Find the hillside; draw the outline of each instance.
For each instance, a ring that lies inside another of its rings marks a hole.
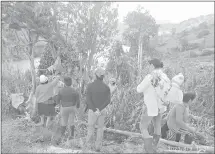
[[[174,24],[170,23],[160,24],[160,28],[159,31],[162,32],[168,31],[171,32],[172,30],[172,28],[176,28],[176,33],[179,33],[187,29],[192,29],[190,28],[196,27],[200,24],[204,22],[205,22],[209,25],[213,25],[214,23],[214,14],[208,14],[210,15],[200,16],[195,18],[191,18],[187,20],[185,20],[181,22],[178,24]]]

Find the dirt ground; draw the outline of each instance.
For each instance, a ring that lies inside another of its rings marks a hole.
[[[69,143],[65,141],[64,143],[59,146],[53,146],[51,143],[51,139],[52,133],[49,131],[42,128],[37,127],[31,122],[25,119],[17,119],[15,120],[10,119],[2,121],[2,153],[90,153],[97,153],[92,149],[83,149],[84,138],[80,138],[73,141]],[[115,135],[111,134],[105,133],[104,137],[103,146],[100,153],[144,153],[143,144],[138,144],[134,142],[129,141],[125,139],[114,138]],[[44,141],[40,141],[41,138]]]

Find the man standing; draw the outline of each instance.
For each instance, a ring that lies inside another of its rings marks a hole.
[[[139,93],[143,93],[144,95],[144,101],[142,114],[140,124],[140,128],[144,141],[144,147],[146,152],[149,153],[156,153],[157,151],[157,145],[158,145],[161,133],[161,119],[162,113],[166,110],[164,102],[165,95],[168,94],[168,91],[170,87],[170,81],[167,76],[162,70],[163,66],[163,64],[160,60],[156,59],[154,59],[149,61],[149,70],[150,72],[137,87],[137,92]],[[154,130],[153,139],[149,134],[148,129],[147,129],[152,120],[154,128]]]
[[[88,130],[86,142],[88,144],[92,139],[94,132],[96,123],[98,125],[96,141],[95,145],[96,151],[100,151],[100,150],[102,146],[103,135],[105,118],[106,114],[105,110],[104,110],[106,106],[110,103],[111,99],[111,93],[116,89],[116,85],[115,81],[112,80],[108,87],[103,81],[105,73],[105,72],[103,69],[99,68],[95,71],[95,77],[96,77],[95,81],[89,84],[87,88],[87,96],[86,100],[87,104],[87,108],[89,109],[88,114]]]

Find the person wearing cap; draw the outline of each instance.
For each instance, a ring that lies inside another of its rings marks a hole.
[[[86,141],[87,147],[91,141],[94,133],[96,123],[98,125],[97,132],[96,142],[95,145],[96,151],[100,151],[100,150],[102,146],[103,135],[104,127],[105,115],[106,117],[105,107],[110,103],[111,99],[111,94],[116,88],[116,84],[113,84],[113,80],[109,86],[104,83],[103,81],[105,73],[105,71],[103,69],[99,68],[95,71],[95,80],[87,86],[86,95],[86,100],[88,111],[88,129]]]
[[[36,108],[41,120],[39,124],[37,124],[38,126],[43,125],[44,125],[44,117],[46,116],[47,118],[46,127],[48,127],[52,117],[56,115],[55,109],[55,105],[53,104],[52,99],[54,95],[54,91],[53,90],[54,88],[58,83],[60,79],[60,76],[57,77],[51,82],[48,81],[48,77],[44,76],[46,75],[41,75],[40,78],[40,84],[36,89],[35,95],[36,101]]]
[[[61,119],[61,126],[57,132],[56,140],[54,140],[54,144],[59,144],[61,137],[65,134],[66,128],[68,124],[68,120],[70,123],[69,130],[69,135],[68,140],[70,140],[74,138],[75,127],[74,122],[76,111],[80,106],[80,98],[79,94],[75,89],[71,87],[72,83],[72,79],[69,77],[64,77],[64,81],[65,87],[60,90],[57,97],[57,103],[61,105],[60,111]]]
[[[172,140],[176,141],[176,134],[178,134],[185,135],[184,142],[188,144],[191,144],[193,139],[193,136],[196,132],[197,134],[197,129],[193,127],[189,126],[188,121],[190,117],[189,112],[189,106],[196,97],[196,94],[193,92],[183,93],[183,98],[182,102],[184,103],[179,103],[177,104],[171,109],[167,118],[167,124],[169,131],[167,136],[168,140]]]
[[[172,78],[172,81],[171,88],[167,96],[166,100],[168,100],[169,104],[169,109],[173,109],[171,108],[176,104],[184,103],[183,102],[183,93],[181,89],[181,87],[184,82],[184,77],[182,73],[180,73],[178,74]],[[164,122],[166,123],[162,126],[161,131],[161,136],[162,138],[166,138],[167,137],[167,133],[169,129],[168,130],[167,122]],[[176,134],[176,140],[174,141],[179,142],[180,138],[181,138],[181,134]]]
[[[144,141],[144,147],[146,152],[149,153],[155,153],[157,152],[156,148],[158,143],[160,139],[161,131],[161,116],[163,112],[165,112],[166,108],[165,103],[165,97],[168,93],[171,86],[171,82],[167,76],[162,70],[163,66],[163,64],[160,60],[156,59],[153,59],[149,61],[149,72],[150,72],[137,87],[137,91],[138,93],[142,93],[144,94],[144,98],[143,109],[140,124],[140,128]],[[154,127],[154,132],[153,137],[150,136],[148,131],[148,127],[152,120]]]

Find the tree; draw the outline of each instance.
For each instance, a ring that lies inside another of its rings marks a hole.
[[[134,57],[135,56],[137,55],[139,41],[141,40],[142,41],[143,49],[146,50],[148,49],[149,45],[149,41],[150,37],[154,37],[158,32],[158,26],[155,21],[155,20],[150,14],[150,13],[139,6],[137,9],[137,11],[129,12],[126,17],[125,16],[124,23],[129,26],[128,27],[123,34],[125,41],[126,39],[129,43],[130,41],[131,51]]]
[[[174,36],[176,32],[176,28],[174,28],[176,27],[172,28],[172,36]]]

